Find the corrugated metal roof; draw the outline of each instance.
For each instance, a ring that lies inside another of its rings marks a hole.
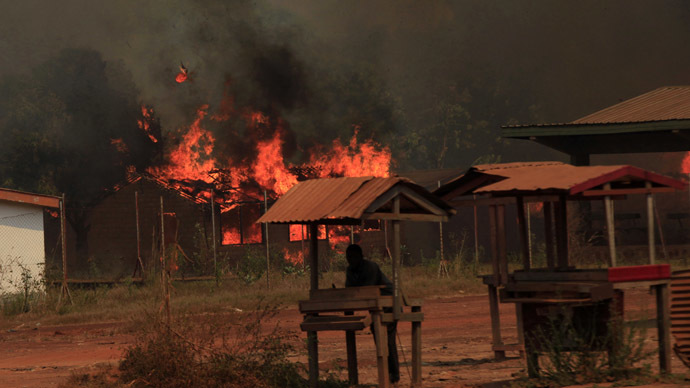
[[[555,164],[516,166],[508,168],[495,168],[480,170],[487,172],[492,175],[498,175],[506,179],[484,186],[474,191],[477,193],[483,193],[501,191],[512,191],[563,190],[569,190],[575,186],[582,183],[613,172],[620,169],[625,166],[576,166],[560,163]]]
[[[366,210],[380,197],[397,185],[403,185],[410,188],[421,195],[427,201],[447,211],[452,212],[452,208],[423,188],[404,178],[396,177],[385,178],[363,177],[347,177],[341,178],[315,179],[301,182],[294,186],[271,207],[257,222],[284,223],[304,223],[328,220],[355,220],[360,219]]]
[[[446,169],[420,170],[401,172],[397,174],[397,175],[408,179],[430,191],[436,190],[439,187],[438,182],[440,181],[442,186],[450,181],[455,179],[463,174],[466,169],[464,168],[448,168]]]
[[[690,86],[675,86],[673,87],[662,87],[591,114],[571,122],[571,124],[596,124],[642,122],[690,119]]]
[[[627,124],[636,123],[648,123],[668,121],[690,120],[690,86],[665,86],[619,103],[570,122],[510,125],[502,127],[508,129],[517,129],[531,127],[537,128],[544,127],[561,127],[574,126]]]
[[[450,194],[454,197],[476,193],[490,193],[518,191],[522,192],[559,191],[565,194],[574,195],[598,186],[619,180],[650,181],[656,186],[672,187],[679,190],[685,188],[685,182],[631,166],[624,165],[604,166],[575,166],[558,162],[529,162],[525,163],[510,163],[474,166],[467,174],[439,189],[436,193],[447,198]],[[459,190],[468,192],[453,192]]]

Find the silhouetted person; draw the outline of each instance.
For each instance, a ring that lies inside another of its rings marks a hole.
[[[352,287],[382,285],[385,286],[381,291],[381,295],[392,295],[393,291],[393,285],[376,263],[369,260],[364,259],[362,248],[356,244],[352,244],[347,247],[346,254],[346,258],[349,264],[346,271],[346,287]],[[392,383],[399,381],[399,364],[397,350],[396,338],[397,322],[386,323],[388,343],[388,360],[389,378]],[[392,312],[392,309],[388,308],[383,310],[388,313]],[[374,332],[372,326],[372,333]]]

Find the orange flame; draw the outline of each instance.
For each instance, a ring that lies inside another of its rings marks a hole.
[[[683,159],[681,163],[681,172],[685,174],[690,174],[690,152],[689,152],[685,154]]]
[[[169,179],[173,179],[182,180],[187,179],[204,181],[210,183],[213,179],[208,173],[215,168],[215,161],[212,157],[212,153],[215,139],[211,133],[201,127],[201,123],[207,113],[208,105],[204,105],[197,110],[197,117],[188,130],[183,136],[179,144],[168,156],[169,164],[163,167],[150,168],[148,171],[153,175]]]
[[[285,261],[290,264],[295,265],[303,265],[304,263],[304,252],[300,250],[301,251],[291,252],[288,248],[284,248],[283,251],[283,256]]]
[[[148,136],[152,142],[157,143],[158,139],[154,136],[151,130],[150,121],[152,120],[152,116],[153,110],[146,107],[146,106],[142,105],[141,108],[143,117],[137,121],[139,128],[145,131]]]
[[[371,139],[359,144],[357,139],[358,131],[357,127],[353,136],[347,146],[342,145],[339,139],[334,140],[331,151],[320,154],[313,153],[311,157],[310,164],[318,169],[321,177],[338,176],[365,176],[386,177],[390,176],[391,156],[390,150],[386,147],[379,148]]]
[[[116,138],[118,139],[110,139],[111,144],[115,146],[116,150],[121,153],[126,153],[128,152],[128,148],[124,141],[120,138]]]

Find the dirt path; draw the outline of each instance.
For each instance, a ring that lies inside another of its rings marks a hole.
[[[490,345],[491,335],[487,296],[481,295],[427,299],[424,307],[425,319],[423,326],[423,379],[425,387],[499,386],[493,383],[510,380],[523,371],[524,365],[517,353],[508,353],[508,359],[500,362],[494,361]],[[133,340],[132,335],[120,333],[124,323],[101,323],[96,324],[44,327],[23,327],[0,334],[0,387],[55,387],[75,370],[89,369],[100,363],[117,363],[123,351]],[[344,334],[337,332],[321,332],[319,354],[322,373],[334,373],[344,378],[347,374]],[[376,370],[373,340],[368,330],[358,333],[358,355],[360,366],[360,383],[376,383]],[[626,317],[653,317],[652,298],[647,293],[639,292],[626,298]],[[399,324],[399,335],[402,342],[401,367],[401,386],[409,386],[409,363],[410,324]],[[513,304],[501,304],[502,330],[506,343],[516,342],[516,331]],[[302,317],[295,308],[283,310],[275,318],[284,329],[297,330]],[[674,356],[673,371],[679,373],[686,373],[685,367]],[[655,330],[649,330],[648,346],[656,346]],[[294,358],[306,363],[306,356],[301,355]],[[653,366],[659,365],[654,358]]]

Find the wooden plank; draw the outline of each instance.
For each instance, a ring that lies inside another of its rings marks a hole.
[[[430,214],[404,213],[401,213],[397,215],[393,213],[375,212],[377,213],[365,213],[362,217],[362,219],[374,219],[389,220],[408,221],[431,222],[444,222],[448,221],[448,216],[441,216]]]
[[[553,227],[553,218],[552,209],[553,207],[552,202],[544,202],[544,206],[543,211],[544,211],[545,239],[546,256],[547,262],[547,267],[552,271],[555,267],[554,250]]]
[[[657,285],[662,284],[668,284],[670,280],[666,279],[662,279],[658,280],[639,281],[629,282],[625,282],[613,283],[614,289],[620,290],[636,288],[646,288]]]
[[[669,288],[667,284],[655,285],[657,308],[657,323],[659,346],[659,356],[660,370],[664,373],[671,373],[671,352],[670,327]]]
[[[396,320],[404,322],[424,322],[424,313],[418,312],[402,312]],[[392,313],[382,313],[382,322],[386,323],[394,321],[394,317]]]
[[[595,269],[591,270],[555,271],[548,271],[532,270],[528,272],[522,271],[516,271],[511,275],[515,281],[560,281],[599,282],[604,282],[608,281],[608,273],[607,269]]]
[[[356,311],[359,310],[364,310],[379,309],[382,307],[378,300],[374,299],[365,299],[361,300],[345,300],[341,301],[321,300],[313,300],[299,301],[299,308],[301,313],[309,313],[330,312],[350,310]]]
[[[514,282],[505,285],[504,289],[508,291],[523,292],[552,292],[556,293],[561,292],[567,292],[590,293],[595,289],[601,287],[613,290],[613,286],[608,283],[602,283],[594,282],[590,283],[576,282]]]
[[[628,195],[642,194],[659,193],[669,193],[678,191],[674,188],[668,187],[640,188],[616,189],[611,189],[610,183],[604,185],[604,190],[589,190],[583,191],[580,195],[587,197],[615,196]],[[605,188],[608,186],[609,188]]]
[[[386,287],[382,285],[377,285],[373,286],[350,287],[344,288],[329,288],[325,289],[311,290],[310,295],[310,300],[325,299],[339,300],[344,299],[374,299],[381,296],[381,289]]]
[[[587,303],[591,303],[595,301],[591,298],[565,298],[561,299],[557,298],[530,297],[529,297],[520,297],[516,298],[504,298],[500,301],[506,303],[539,303],[550,304]]]
[[[371,319],[369,315],[364,316],[330,316],[308,317],[300,324],[302,331],[331,331],[342,330],[353,331],[362,330],[371,324]]]

